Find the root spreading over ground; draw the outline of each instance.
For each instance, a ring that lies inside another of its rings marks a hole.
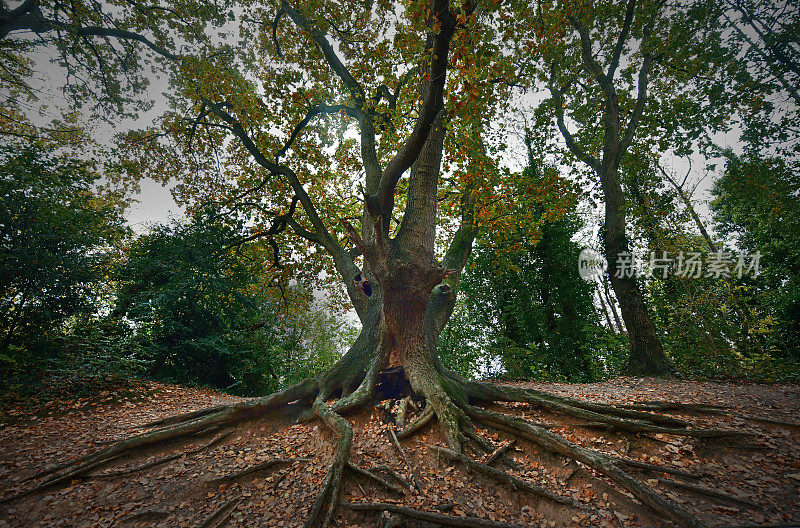
[[[7,480],[0,506],[0,524],[39,526],[309,526],[450,526],[507,528],[517,526],[732,526],[757,523],[783,523],[800,520],[798,436],[800,428],[782,409],[796,409],[800,394],[796,386],[766,387],[623,379],[598,385],[546,386],[473,382],[452,375],[441,381],[447,397],[436,403],[414,391],[399,371],[368,369],[355,391],[334,393],[312,379],[267,397],[245,400],[212,396],[213,405],[151,421],[138,412],[148,404],[128,403],[93,413],[99,422],[92,424],[92,406],[79,410],[84,422],[66,417],[14,423],[0,431],[7,449],[0,476]],[[82,444],[66,447],[76,432],[65,426],[62,437],[45,423],[82,424]],[[197,391],[173,388],[186,399]],[[653,395],[674,398],[670,401],[654,401]],[[46,451],[54,443],[61,448],[53,454]],[[576,390],[596,391],[576,398]]]

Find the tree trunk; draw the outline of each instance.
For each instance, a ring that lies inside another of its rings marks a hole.
[[[604,276],[602,279],[602,285],[603,289],[600,295],[604,295],[606,301],[609,307],[614,318],[615,323],[619,333],[627,334],[624,325],[623,325],[613,299],[610,294],[608,283]]]
[[[606,305],[602,291],[598,290],[598,298],[600,302],[607,323],[610,330],[615,333],[618,331],[612,322]]]
[[[610,163],[605,160],[600,175],[606,204],[604,237],[606,258],[609,264],[608,272],[611,285],[619,302],[623,320],[627,330],[630,343],[630,355],[624,370],[626,374],[641,376],[667,376],[672,374],[672,368],[665,355],[654,324],[648,313],[641,290],[633,274],[624,273],[617,268],[618,258],[623,255],[630,254],[626,233],[625,210],[625,201],[620,182],[618,164],[614,159]]]

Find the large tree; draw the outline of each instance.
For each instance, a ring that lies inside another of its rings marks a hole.
[[[68,318],[91,311],[110,264],[109,248],[124,236],[122,213],[125,204],[113,192],[101,193],[93,188],[100,177],[95,163],[60,155],[52,149],[36,145],[25,146],[9,145],[0,148],[0,284],[0,350],[7,352],[10,347],[31,352],[37,342],[45,341],[60,328]]]
[[[542,2],[530,16],[534,32],[528,46],[541,52],[526,60],[526,69],[548,88],[550,97],[538,108],[539,124],[553,123],[569,153],[568,161],[597,185],[604,209],[601,240],[609,267],[609,279],[620,306],[630,342],[630,354],[626,370],[634,375],[669,375],[671,371],[639,281],[624,264],[633,249],[630,225],[630,189],[626,189],[622,174],[644,154],[692,153],[703,144],[709,131],[727,131],[734,94],[725,92],[731,57],[719,43],[720,33],[710,25],[708,15],[700,3],[669,4],[662,1],[630,0],[624,3]]]
[[[181,178],[176,193],[193,208],[213,200],[234,215],[245,215],[253,229],[252,237],[273,244],[276,267],[282,266],[280,242],[295,241],[291,255],[305,254],[304,268],[316,272],[315,262],[328,263],[328,271],[342,282],[363,328],[351,347],[331,369],[266,397],[194,412],[169,420],[167,426],[136,436],[56,469],[42,485],[65,482],[129,451],[262,415],[293,402],[328,425],[340,439],[328,473],[310,512],[307,527],[328,526],[336,510],[343,471],[347,467],[354,431],[342,414],[370,403],[379,389],[411,394],[425,404],[423,412],[397,435],[408,436],[436,416],[450,450],[461,451],[468,439],[485,449],[488,445],[472,425],[474,421],[517,434],[547,449],[581,462],[610,477],[643,502],[681,526],[695,527],[701,524],[678,505],[625,473],[610,457],[578,446],[539,426],[476,406],[483,401],[523,401],[622,430],[678,433],[697,436],[720,434],[686,427],[687,423],[663,416],[464,379],[440,364],[435,345],[453,310],[462,271],[479,229],[529,229],[534,211],[507,215],[516,193],[536,192],[495,160],[500,143],[492,137],[491,121],[507,104],[508,89],[520,82],[502,39],[512,31],[505,23],[527,7],[440,0],[399,5],[388,1],[316,2],[295,3],[284,0],[241,5],[242,48],[208,43],[204,53],[173,55],[173,107],[157,128],[127,135],[126,167],[138,173]],[[366,277],[371,287],[353,279]]]

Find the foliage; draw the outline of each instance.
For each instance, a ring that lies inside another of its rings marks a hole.
[[[263,256],[245,245],[234,251],[230,246],[240,239],[236,225],[229,225],[208,213],[196,215],[192,222],[157,226],[133,242],[116,274],[118,283],[116,306],[111,316],[129,321],[131,337],[127,355],[147,365],[147,374],[158,379],[232,389],[241,394],[263,394],[292,382],[299,376],[324,370],[339,357],[344,335],[335,327],[336,319],[310,311],[307,296],[296,288],[287,289],[290,306],[285,311],[276,288],[268,288],[269,270],[265,269]]]
[[[484,327],[474,319],[474,311],[470,302],[462,296],[456,303],[453,314],[445,328],[440,335],[437,346],[437,352],[444,366],[467,378],[481,377],[496,374],[497,367],[486,352],[488,344]]]
[[[34,342],[44,341],[56,335],[68,318],[94,311],[102,291],[100,287],[110,256],[107,251],[124,233],[122,214],[123,204],[112,194],[97,194],[93,188],[100,176],[93,162],[75,159],[35,145],[23,147],[16,145],[0,149],[0,229],[2,233],[0,245],[0,329],[2,333],[1,349],[8,350],[11,346],[31,349]]]
[[[557,202],[548,199],[548,193],[520,196],[517,206],[526,208],[526,213],[535,218],[549,218],[539,223],[536,237],[523,237],[521,230],[488,237],[475,249],[462,281],[463,300],[449,330],[440,338],[440,350],[446,350],[450,363],[462,369],[475,369],[482,354],[485,375],[498,371],[507,377],[581,381],[593,380],[604,375],[604,360],[597,349],[596,332],[596,316],[591,294],[592,286],[579,277],[576,269],[580,247],[571,239],[581,227],[573,211],[547,211]],[[535,187],[546,188],[553,172],[534,162],[522,175]],[[574,204],[574,195],[566,188],[566,202]],[[483,354],[475,352],[485,348]]]
[[[48,0],[24,0],[9,7],[5,1],[0,6],[0,92],[0,136],[37,140],[42,139],[77,144],[85,140],[85,124],[76,118],[79,112],[88,110],[93,118],[101,118],[110,123],[118,123],[121,116],[131,117],[152,107],[152,100],[146,95],[153,81],[168,64],[188,52],[203,53],[207,37],[218,36],[232,15],[229,2],[201,2],[182,0],[167,5],[157,0],[95,2],[79,0],[70,3]],[[58,91],[66,96],[65,101],[55,101]],[[50,79],[64,84],[52,86]]]
[[[771,353],[778,357],[800,361],[800,184],[796,173],[780,159],[751,157],[740,158],[730,155],[725,173],[716,181],[713,189],[714,199],[712,206],[721,233],[731,237],[731,249],[743,250],[751,254],[761,253],[759,277],[744,276],[737,286],[746,293],[748,302],[761,312],[774,328],[768,328],[769,337],[763,352]]]
[[[35,392],[40,396],[54,395],[69,387],[81,391],[96,389],[100,384],[99,379],[112,375],[131,372],[113,352],[117,349],[112,342],[93,339],[93,315],[108,302],[107,272],[116,255],[114,247],[126,232],[122,218],[125,202],[117,193],[100,185],[100,174],[95,164],[38,144],[10,144],[0,149],[0,328],[3,337],[0,346],[0,384],[6,394]],[[43,378],[49,379],[46,387],[41,385]]]

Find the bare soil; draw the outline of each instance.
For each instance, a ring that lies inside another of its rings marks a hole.
[[[0,505],[0,527],[210,527],[303,526],[334,453],[336,438],[320,420],[295,425],[291,409],[268,418],[147,449],[94,470],[92,475]],[[624,433],[588,428],[574,420],[521,403],[489,406],[543,424],[576,443],[614,455],[693,473],[695,478],[631,468],[631,473],[688,509],[709,527],[800,524],[800,424],[800,395],[800,386],[792,384],[769,385],[622,378],[594,384],[510,383],[593,401],[621,404],[659,400],[727,406],[727,415],[673,413],[704,427],[734,428],[752,433],[752,437],[715,439]],[[466,515],[527,526],[553,527],[603,527],[670,526],[647,507],[580,463],[546,453],[521,439],[507,455],[519,464],[517,470],[496,462],[495,467],[583,504],[583,509],[560,504],[507,487],[443,458],[430,446],[446,444],[436,420],[400,443],[412,467],[408,467],[388,434],[393,416],[383,409],[373,407],[346,416],[356,432],[350,459],[362,468],[389,466],[405,481],[403,495],[387,490],[372,479],[348,471],[339,501],[343,502],[385,502],[453,516]],[[210,391],[147,382],[120,393],[107,391],[96,398],[71,401],[37,411],[10,409],[0,427],[0,500],[32,486],[27,477],[135,433],[145,423],[171,415],[240,399]],[[336,519],[337,526],[380,526],[384,513],[353,511],[342,505]],[[285,461],[227,482],[211,481],[277,457]],[[498,447],[511,440],[507,434],[481,428],[478,432]],[[723,493],[722,497],[702,494],[679,483]],[[165,463],[137,470],[142,465],[182,453]],[[228,503],[232,512],[213,518],[212,514]],[[474,460],[487,460],[488,454],[466,451]]]

